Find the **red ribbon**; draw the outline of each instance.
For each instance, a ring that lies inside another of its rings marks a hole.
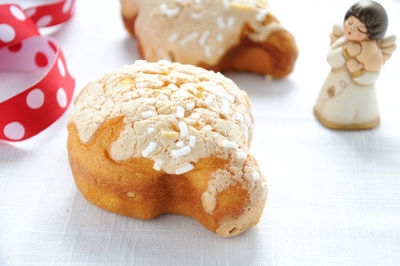
[[[11,141],[19,141],[27,139],[41,132],[55,122],[67,109],[71,101],[75,85],[75,81],[69,73],[63,54],[56,40],[39,35],[38,28],[56,25],[68,21],[72,15],[72,11],[75,0],[65,0],[59,2],[43,5],[22,10],[20,6],[13,4],[0,5],[0,72],[7,71],[29,73],[36,73],[41,77],[34,85],[11,97],[0,102],[0,139]],[[12,95],[13,87],[7,93]]]

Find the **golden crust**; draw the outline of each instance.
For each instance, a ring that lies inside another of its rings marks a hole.
[[[265,42],[254,42],[249,36],[252,32],[251,28],[246,24],[242,30],[241,38],[239,43],[231,48],[223,55],[218,63],[214,65],[208,65],[202,62],[198,66],[218,72],[225,71],[249,71],[264,75],[269,75],[278,78],[282,78],[290,74],[293,70],[298,54],[298,49],[293,35],[283,28],[279,30],[271,33]],[[134,27],[137,16],[127,17],[122,14],[123,21],[126,29],[133,37],[136,37]],[[263,23],[267,24],[275,22],[279,23],[277,19],[272,15],[268,14]],[[138,50],[142,57],[143,57],[140,41],[138,39]],[[148,57],[143,59],[149,60]]]
[[[141,219],[151,219],[163,213],[181,214],[195,219],[208,229],[222,236],[228,237],[237,235],[255,225],[259,220],[266,200],[259,201],[253,206],[249,205],[249,194],[240,183],[235,183],[219,193],[216,198],[217,204],[215,210],[210,214],[205,211],[201,199],[202,193],[207,190],[207,184],[211,177],[211,173],[228,165],[226,160],[215,158],[205,158],[196,163],[194,170],[181,175],[170,175],[153,170],[153,161],[143,158],[134,158],[121,162],[114,162],[109,155],[110,144],[116,140],[124,127],[123,117],[106,120],[98,129],[87,144],[82,144],[79,139],[78,133],[74,123],[68,123],[68,148],[69,160],[76,185],[86,199],[96,205],[112,212]],[[255,163],[250,155],[247,159],[246,164]]]
[[[131,36],[136,37],[134,29],[134,26],[136,19],[137,16],[129,17],[125,17],[127,16],[122,15],[123,22],[126,30],[128,31]]]

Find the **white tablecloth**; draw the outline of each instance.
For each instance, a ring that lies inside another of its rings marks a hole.
[[[312,113],[314,101],[329,70],[325,57],[329,49],[329,36],[332,25],[341,22],[352,1],[270,0],[273,10],[281,21],[297,38],[300,54],[294,73],[286,79],[272,82],[261,76],[245,73],[227,74],[243,89],[247,90],[252,101],[256,124],[256,130],[252,150],[269,181],[270,194],[261,221],[256,227],[237,237],[229,239],[220,238],[190,218],[174,215],[163,215],[151,221],[143,221],[110,213],[87,202],[76,189],[67,160],[66,141],[66,114],[47,130],[30,140],[20,143],[0,142],[0,265],[39,264],[82,265],[330,265],[400,265],[400,87],[398,83],[400,64],[400,51],[395,52],[393,57],[384,67],[377,83],[382,121],[380,126],[374,130],[361,132],[341,132],[328,130],[317,122]],[[52,31],[51,35],[60,41],[70,69],[77,81],[77,92],[88,82],[122,65],[131,63],[138,58],[136,43],[124,30],[119,13],[119,3],[115,1],[78,0],[75,16],[69,23]],[[389,33],[400,33],[400,2],[396,0],[382,1],[390,17]]]

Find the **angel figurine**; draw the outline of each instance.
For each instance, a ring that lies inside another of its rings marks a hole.
[[[388,21],[386,11],[379,3],[372,1],[360,1],[352,6],[345,16],[343,27],[334,26],[331,36],[331,49],[327,57],[331,70],[320,92],[314,108],[314,114],[322,124],[332,129],[353,130],[369,129],[374,127],[378,124],[380,119],[375,86],[381,67],[390,57],[395,48],[395,36],[384,38],[387,29]]]

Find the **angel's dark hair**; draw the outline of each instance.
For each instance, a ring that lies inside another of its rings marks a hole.
[[[367,29],[369,39],[373,39],[378,41],[382,39],[386,32],[388,25],[388,19],[387,14],[383,6],[378,3],[374,1],[365,0],[357,3],[352,6],[347,12],[345,16],[346,21],[350,16],[354,16],[364,23]]]

